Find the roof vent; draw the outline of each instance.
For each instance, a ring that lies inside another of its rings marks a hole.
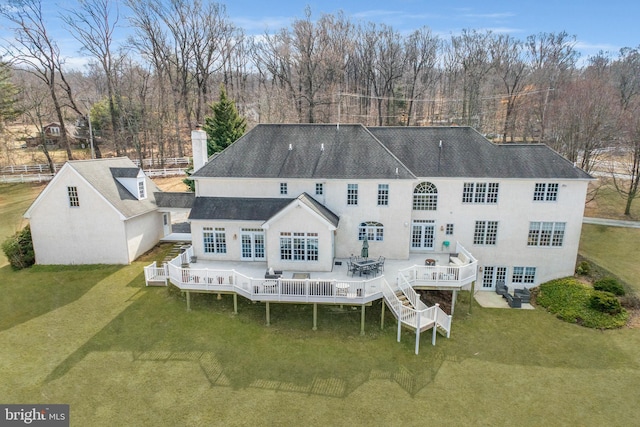
[[[324,143],[321,143],[321,151],[324,151],[325,147],[324,148]]]
[[[289,144],[289,146],[288,150],[291,151],[293,148],[292,144]]]
[[[442,140],[440,140],[439,143],[439,148],[442,149]]]

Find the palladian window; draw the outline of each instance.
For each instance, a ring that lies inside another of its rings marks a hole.
[[[437,197],[438,199],[437,189],[435,185],[429,182],[422,182],[415,187],[413,195],[413,210],[437,210]]]

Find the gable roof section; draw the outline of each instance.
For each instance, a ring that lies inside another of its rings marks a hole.
[[[494,144],[470,127],[372,127],[368,129],[418,177],[467,177],[490,178],[519,178],[592,179],[589,175],[543,144]]]
[[[246,198],[224,197],[199,197],[195,198],[189,217],[190,220],[223,220],[268,221],[294,206],[302,205],[314,214],[334,228],[338,227],[339,217],[330,210],[307,194],[303,193],[295,199],[285,198]]]
[[[134,168],[137,176],[139,169],[129,158],[123,157],[115,158],[91,160],[73,161],[67,163],[82,176],[112,205],[128,219],[140,215],[147,213],[156,209],[156,205],[154,193],[161,191],[150,178],[145,176],[146,186],[147,192],[149,196],[143,200],[139,200],[133,195],[121,184],[115,179],[112,173],[112,169],[122,169],[124,173],[132,173]]]
[[[191,192],[156,192],[154,194],[157,206],[161,208],[191,209],[195,198],[195,193]]]
[[[362,125],[290,124],[266,125],[262,124],[255,127],[193,174],[192,178],[209,177],[296,178],[314,178],[337,179],[356,178],[363,179],[396,178],[413,179],[413,174]]]
[[[133,169],[139,170],[131,160],[125,157],[115,158],[91,160],[68,161],[32,204],[24,216],[28,218],[34,206],[40,202],[57,180],[58,175],[62,172],[64,168],[68,168],[75,173],[97,192],[102,198],[120,214],[122,219],[128,219],[156,210],[155,198],[152,193],[161,191],[149,178],[145,176],[147,190],[150,196],[140,201],[134,196],[121,184],[115,178],[112,173],[112,169],[116,168]]]

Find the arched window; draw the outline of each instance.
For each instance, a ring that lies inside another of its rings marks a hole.
[[[437,210],[437,189],[435,185],[429,182],[422,182],[415,187],[413,195],[413,210]]]
[[[368,222],[362,222],[359,227],[358,238],[360,241],[364,240],[366,235],[367,240],[372,241],[383,241],[384,227],[381,223],[377,222],[370,221]]]

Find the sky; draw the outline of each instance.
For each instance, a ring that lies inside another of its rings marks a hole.
[[[342,11],[353,21],[384,23],[403,33],[425,26],[429,27],[434,34],[447,38],[463,29],[490,30],[496,33],[505,33],[522,40],[533,33],[565,31],[577,39],[576,49],[581,53],[581,62],[601,51],[617,53],[621,47],[640,47],[640,1],[634,0],[535,0],[485,0],[481,1],[441,0],[311,0],[305,1],[283,0],[230,0],[218,2],[226,6],[228,16],[235,25],[244,29],[247,34],[263,34],[266,30],[271,32],[290,25],[293,20],[303,18],[306,5],[311,8],[313,20],[319,18],[322,14]],[[51,33],[67,58],[67,64],[80,67],[85,61],[79,53],[77,43],[64,29],[60,21],[52,18],[50,23]],[[71,0],[41,0],[46,9],[56,10],[56,6],[69,7]],[[11,32],[5,22],[0,21],[0,39],[10,38]],[[120,3],[120,24],[125,27],[128,10]],[[130,32],[122,27],[119,31],[123,41]],[[0,0],[0,5],[7,1]]]

